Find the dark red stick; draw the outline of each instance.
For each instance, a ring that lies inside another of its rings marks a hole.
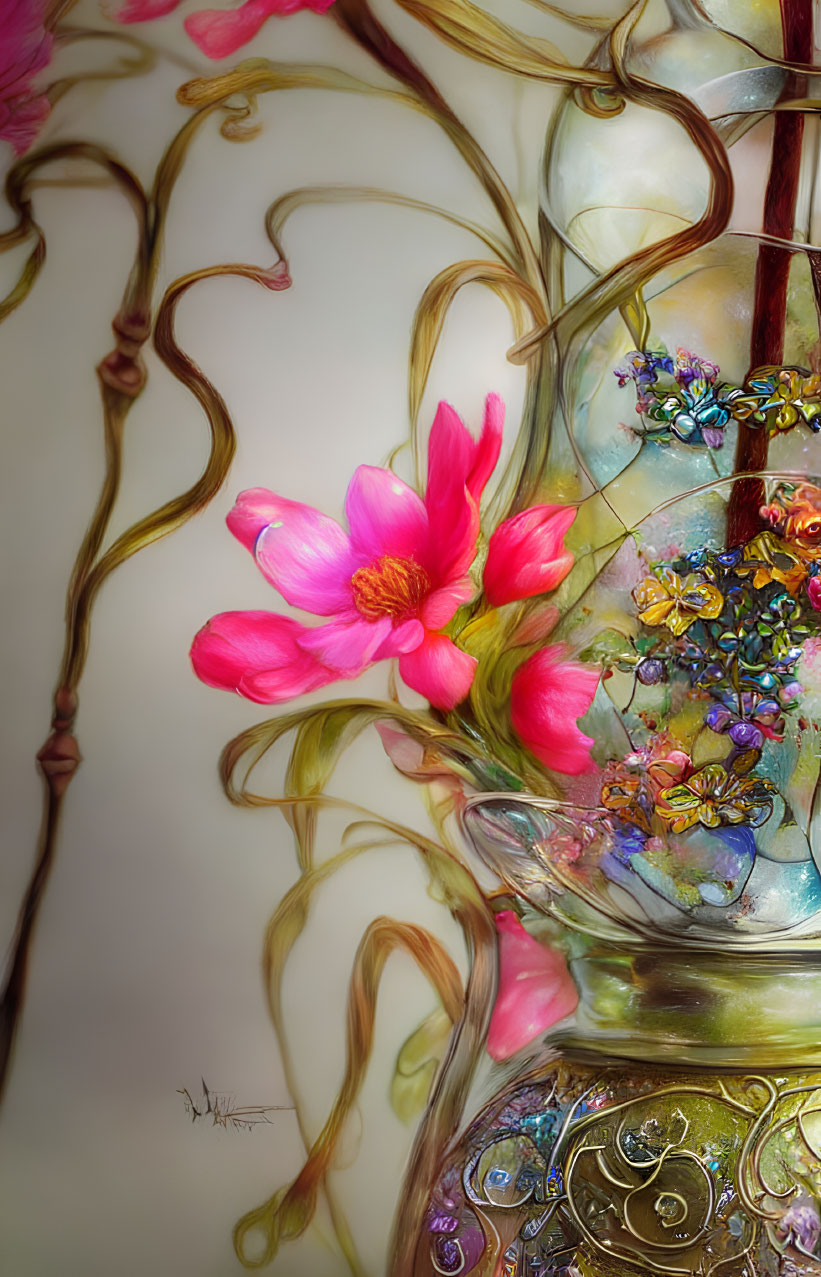
[[[750,370],[765,364],[780,364],[783,360],[786,305],[791,253],[774,245],[762,243],[757,257],[750,354]],[[776,112],[774,123],[772,159],[764,203],[763,230],[766,234],[786,239],[793,239],[796,200],[799,182],[804,121],[802,112]],[[727,539],[729,546],[747,542],[760,528],[759,509],[764,499],[764,486],[762,480],[746,479],[734,483],[728,507]],[[781,0],[784,58],[792,62],[811,63],[813,49],[813,0]],[[764,428],[754,428],[743,422],[739,426],[734,472],[761,470],[767,465],[768,437]],[[803,94],[803,76],[789,74],[782,97],[788,99]]]

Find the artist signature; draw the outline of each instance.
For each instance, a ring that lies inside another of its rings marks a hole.
[[[188,1088],[178,1088],[177,1093],[183,1095],[185,1110],[193,1122],[203,1118],[210,1118],[212,1125],[225,1129],[250,1130],[255,1126],[263,1123],[271,1124],[270,1113],[291,1110],[294,1106],[276,1105],[239,1105],[234,1094],[211,1091],[201,1077],[202,1095],[195,1101]]]

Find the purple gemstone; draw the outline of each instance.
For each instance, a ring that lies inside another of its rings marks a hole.
[[[723,733],[727,731],[733,720],[733,715],[730,710],[720,704],[714,704],[707,710],[704,720],[706,726],[716,733]]]
[[[449,1234],[455,1232],[459,1225],[459,1220],[451,1214],[434,1210],[429,1215],[427,1226],[430,1233],[443,1234]]]
[[[441,1272],[447,1274],[458,1274],[463,1277],[477,1265],[485,1250],[485,1241],[483,1232],[479,1227],[468,1225],[463,1227],[458,1237],[435,1234],[431,1239],[431,1253]]]
[[[458,1273],[462,1267],[463,1259],[461,1249],[455,1240],[449,1238],[445,1238],[440,1235],[436,1239],[433,1248],[433,1252],[440,1271],[446,1273]]]
[[[743,749],[760,749],[763,743],[764,737],[760,729],[754,724],[745,720],[740,720],[731,726],[729,732],[730,738],[737,747]]]

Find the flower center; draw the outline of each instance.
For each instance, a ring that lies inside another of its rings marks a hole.
[[[352,575],[351,582],[355,604],[359,612],[369,620],[376,620],[386,615],[398,621],[416,612],[431,588],[431,582],[426,570],[413,559],[384,556],[367,566],[359,569]]]

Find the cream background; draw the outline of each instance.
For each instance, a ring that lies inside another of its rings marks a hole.
[[[206,1082],[248,1104],[288,1104],[261,986],[259,956],[265,921],[297,873],[289,833],[277,813],[232,809],[216,781],[216,758],[231,735],[269,716],[263,708],[201,686],[190,671],[187,652],[193,633],[216,611],[281,605],[223,522],[237,491],[264,485],[341,517],[345,486],[357,463],[381,464],[407,433],[406,367],[409,326],[422,290],[439,268],[482,251],[469,234],[421,213],[376,204],[300,210],[285,227],[294,288],[276,295],[243,280],[207,281],[180,306],[177,337],[227,399],[240,442],[228,484],[204,513],[124,566],[105,586],[96,608],[77,726],[84,761],[68,793],[57,861],[39,923],[14,1071],[0,1118],[0,1270],[16,1277],[228,1277],[241,1271],[230,1244],[233,1222],[296,1172],[303,1154],[291,1112],[242,1135],[188,1122],[176,1088]],[[40,782],[32,760],[47,734],[67,575],[99,485],[103,453],[95,364],[111,347],[110,328],[134,250],[133,217],[114,187],[42,188],[33,197],[48,243],[48,261],[29,299],[5,324],[0,340],[3,430],[2,517],[4,616],[0,637],[4,686],[0,780],[5,845],[0,871],[0,936],[9,937],[31,863],[40,813]],[[173,199],[161,283],[206,264],[235,260],[271,263],[261,217],[272,198],[300,184],[331,182],[385,186],[494,224],[483,194],[436,126],[399,106],[302,90],[261,98],[262,135],[245,145],[227,143],[209,122],[193,148]],[[459,930],[425,892],[425,878],[409,850],[364,856],[321,893],[295,956],[285,992],[311,1125],[318,1131],[342,1074],[344,990],[356,942],[369,919],[383,912],[430,926],[465,966]],[[376,1054],[345,1156],[357,1165],[334,1177],[369,1272],[383,1273],[385,1244],[410,1137],[387,1105],[388,1083],[398,1047],[433,1005],[433,996],[407,959],[395,957],[383,983]],[[58,106],[41,139],[90,138],[113,148],[148,183],[166,140],[186,115],[174,102],[175,87],[207,65],[180,29],[188,4],[170,19],[132,31],[165,50],[151,76],[75,88]],[[423,64],[485,146],[534,227],[539,156],[553,92],[468,63],[384,2],[376,9]],[[207,428],[197,405],[149,351],[149,384],[127,422],[124,484],[111,533],[190,484],[207,455]],[[486,392],[502,393],[513,425],[519,418],[524,376],[504,361],[511,334],[505,309],[475,288],[455,304],[426,396],[422,419],[446,396],[476,429]],[[380,78],[329,19],[304,15],[269,23],[247,52],[286,61],[317,61]],[[374,736],[349,751],[332,789],[415,825],[424,819],[419,792],[395,774]],[[272,1271],[285,1277],[337,1277],[347,1269],[318,1229],[281,1253]],[[526,6],[505,0],[494,9],[523,28],[553,36],[572,57],[583,54],[581,37]],[[58,65],[61,71],[115,58],[119,45],[98,51],[75,45]],[[71,15],[76,25],[106,26],[93,0],[82,0]],[[358,684],[365,695],[382,695],[388,667],[380,666]],[[324,856],[338,848],[339,825],[328,820],[319,846]],[[0,263],[6,288],[23,258],[9,253]],[[568,160],[577,179],[588,157],[577,147]],[[587,173],[595,185],[605,155]]]

